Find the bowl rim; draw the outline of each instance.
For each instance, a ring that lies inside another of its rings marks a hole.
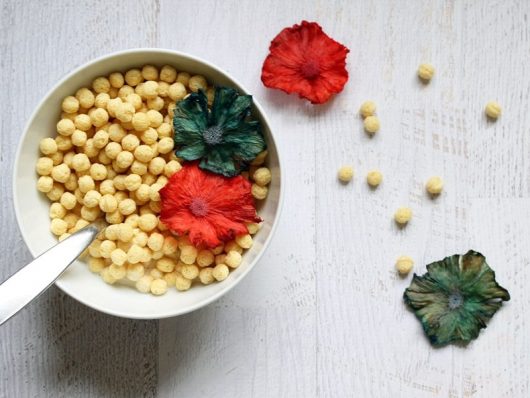
[[[142,47],[117,51],[95,58],[77,67],[65,75],[55,84],[50,88],[35,107],[24,127],[18,143],[13,166],[11,187],[13,195],[13,206],[18,227],[24,242],[29,251],[34,258],[41,254],[35,252],[29,244],[29,240],[26,234],[26,229],[21,222],[18,195],[16,187],[16,175],[19,168],[20,158],[23,149],[22,143],[25,139],[30,127],[44,104],[48,100],[52,93],[68,80],[94,64],[108,59],[139,52],[155,55],[162,53],[184,58],[202,64],[227,78],[237,85],[244,93],[250,93],[241,83],[230,74],[214,64],[204,59],[185,52],[161,48],[152,47],[140,48]],[[214,294],[181,310],[152,316],[137,315],[110,310],[93,304],[76,296],[75,291],[71,290],[61,282],[60,277],[53,283],[67,295],[90,308],[106,314],[129,319],[163,319],[183,315],[194,311],[213,303],[238,285],[257,264],[268,247],[277,228],[283,207],[284,193],[284,179],[280,173],[280,179],[278,201],[276,215],[272,223],[269,234],[255,258],[241,274],[240,276]],[[253,97],[253,104],[265,123],[269,127],[270,137],[276,149],[279,171],[283,170],[280,152],[268,117],[260,103]]]

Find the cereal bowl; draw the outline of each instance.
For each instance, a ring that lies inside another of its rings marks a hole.
[[[38,176],[35,172],[35,164],[39,156],[39,142],[44,138],[53,136],[60,113],[62,100],[82,87],[88,86],[96,77],[109,74],[115,71],[124,71],[147,64],[158,66],[170,65],[179,70],[188,71],[205,76],[207,80],[215,84],[234,88],[244,94],[249,93],[234,78],[210,63],[190,55],[174,51],[161,49],[136,49],[118,52],[96,59],[74,70],[49,91],[29,119],[20,142],[14,167],[13,184],[14,204],[18,224],[25,242],[33,256],[38,256],[58,241],[50,231],[49,200],[35,188]],[[58,287],[73,298],[96,310],[116,316],[138,319],[154,319],[176,316],[196,310],[216,300],[235,286],[256,264],[269,243],[278,221],[282,200],[280,159],[267,117],[258,102],[254,98],[253,116],[261,122],[269,153],[267,163],[272,175],[268,198],[258,205],[259,216],[264,220],[260,230],[254,237],[254,245],[244,253],[241,265],[230,273],[227,279],[215,284],[195,286],[184,293],[172,288],[162,296],[143,295],[126,285],[107,285],[97,275],[90,272],[85,262],[79,259],[56,281]]]

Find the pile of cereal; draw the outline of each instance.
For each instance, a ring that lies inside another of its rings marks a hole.
[[[99,218],[104,218],[109,225],[89,247],[88,265],[91,271],[99,274],[109,285],[121,280],[133,282],[138,291],[158,295],[164,294],[170,285],[181,291],[189,289],[195,281],[205,284],[224,280],[230,272],[241,264],[243,250],[252,247],[252,237],[259,229],[259,224],[250,222],[247,226],[249,233],[211,249],[198,249],[191,244],[187,236],[175,236],[159,219],[161,207],[159,191],[165,186],[171,176],[182,168],[182,160],[175,156],[172,120],[178,102],[203,89],[211,106],[215,92],[203,76],[180,72],[167,65],[158,70],[155,66],[147,65],[140,69],[131,69],[124,74],[117,72],[94,80],[91,88],[83,88],[63,99],[61,118],[57,124],[57,137],[43,139],[40,144],[41,154],[36,167],[39,177],[37,187],[52,202],[50,208],[51,230],[61,241]],[[271,177],[269,169],[262,166],[268,154],[265,150],[255,158],[249,171],[241,174],[252,181],[252,195],[260,201],[266,198]]]

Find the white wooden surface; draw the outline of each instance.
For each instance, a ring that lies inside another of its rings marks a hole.
[[[31,259],[17,230],[12,208],[11,171],[17,142],[29,114],[46,91],[65,73],[90,59],[119,49],[157,46],[190,52],[217,63],[249,87],[270,114],[283,157],[286,192],[284,212],[276,236],[264,258],[249,277],[225,298],[195,313],[171,320],[144,322],[118,319],[91,311],[53,288],[0,330],[0,397],[16,397],[508,397],[530,397],[530,290],[530,161],[530,95],[530,46],[529,3],[523,0],[487,1],[235,1],[31,1],[1,0],[0,5],[0,161],[1,279]],[[417,259],[416,272],[424,272],[424,264],[470,248],[482,251],[513,296],[474,343],[462,347],[430,348],[413,314],[405,309],[400,296],[411,278],[399,279],[392,268],[395,258],[404,252]],[[349,47],[348,68],[351,77],[343,93],[328,105],[316,107],[263,87],[258,76],[270,39],[283,28],[304,19],[318,21],[331,36]],[[376,100],[382,125],[380,133],[371,139],[364,134],[355,110],[364,99]],[[422,192],[425,179],[439,173],[446,182],[446,192],[434,202]],[[411,205],[415,215],[407,229],[397,230],[390,217],[399,205]],[[433,62],[437,72],[430,86],[419,85],[414,73],[421,61]],[[487,100],[498,99],[505,111],[498,123],[486,122],[482,110]],[[353,183],[344,187],[336,182],[336,169],[345,162],[354,165],[357,175]],[[373,192],[365,186],[364,175],[371,168],[380,168],[386,177],[381,188]]]

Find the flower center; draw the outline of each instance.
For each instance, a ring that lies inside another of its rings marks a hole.
[[[193,215],[197,217],[205,217],[208,211],[208,207],[206,202],[203,198],[197,197],[193,198],[191,204],[190,202],[189,208]]]
[[[455,292],[451,294],[450,294],[448,298],[448,305],[450,309],[456,309],[462,306],[464,300],[462,294],[459,292]]]
[[[319,76],[320,72],[320,67],[317,61],[313,60],[309,60],[301,66],[301,70],[300,70],[303,77],[309,80],[312,80]]]
[[[203,135],[204,141],[209,145],[213,145],[220,144],[222,141],[223,131],[221,127],[217,126],[212,126],[203,131]]]

